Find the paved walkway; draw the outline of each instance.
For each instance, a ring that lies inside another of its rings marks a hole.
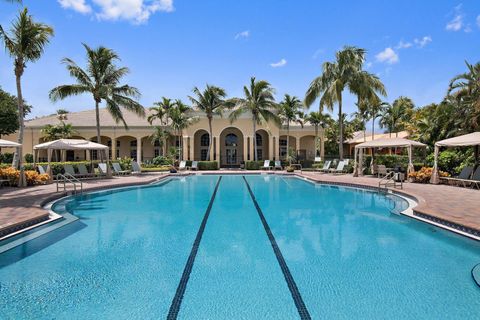
[[[432,218],[455,224],[457,228],[474,229],[472,230],[463,230],[480,234],[480,191],[476,190],[442,185],[435,185],[406,183],[403,190],[397,190],[417,199],[419,205],[413,210],[421,216],[425,215]],[[45,203],[65,195],[65,193],[56,193],[56,184],[51,184],[20,189],[16,188],[6,188],[0,189],[0,238],[5,235],[48,219],[48,213],[42,208]],[[110,179],[84,181],[83,190],[94,190],[132,185],[146,184],[168,176],[164,173],[147,173],[140,176],[117,177]],[[350,175],[336,175],[308,172],[298,173],[297,175],[320,182],[342,184],[352,184],[377,188],[379,179],[371,177],[359,177],[355,178]],[[202,171],[201,174],[229,174],[233,173],[242,174],[258,173],[258,171],[245,171],[223,170],[221,171]]]

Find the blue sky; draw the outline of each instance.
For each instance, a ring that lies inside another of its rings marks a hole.
[[[440,101],[445,94],[449,80],[455,75],[465,70],[464,60],[479,62],[480,18],[480,1],[473,1],[426,1],[343,1],[341,5],[331,1],[306,1],[264,0],[260,1],[178,0],[23,0],[37,20],[53,25],[56,33],[41,60],[27,67],[24,78],[24,96],[34,107],[32,116],[51,114],[60,107],[73,111],[90,109],[94,106],[90,96],[71,98],[52,104],[48,98],[48,91],[55,86],[72,82],[60,60],[67,56],[84,66],[83,41],[91,46],[103,45],[115,49],[122,59],[121,64],[129,67],[132,73],[124,80],[129,84],[138,87],[142,93],[141,102],[148,107],[163,96],[185,99],[194,86],[202,87],[207,83],[224,87],[230,96],[239,96],[251,76],[267,80],[276,88],[278,100],[287,92],[302,98],[311,80],[320,74],[322,62],[334,59],[334,53],[345,45],[355,45],[368,50],[366,69],[380,76],[386,86],[390,103],[401,94],[411,97],[418,106]],[[11,59],[2,51],[0,57],[0,87],[15,94],[15,87]],[[0,9],[0,24],[6,29],[21,7],[1,0]],[[353,98],[347,95],[345,106],[347,112],[354,112]]]

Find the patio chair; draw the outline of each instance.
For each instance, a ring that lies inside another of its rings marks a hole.
[[[350,161],[350,159],[345,159],[343,160],[345,164],[346,165],[348,166]]]
[[[131,173],[131,171],[129,170],[123,170],[118,162],[114,162],[116,163],[112,163],[113,169],[115,174],[118,175],[126,175]]]
[[[194,170],[197,171],[198,169],[198,161],[192,161],[191,167],[190,170]]]
[[[467,166],[465,167],[464,167],[458,176],[454,177],[440,177],[440,180],[446,181],[448,185],[449,184],[452,183],[457,184],[462,183],[465,187],[465,182],[463,181],[469,180],[471,175],[472,175],[473,169],[473,167],[471,166]]]
[[[98,165],[99,173],[100,173],[99,175],[103,177],[107,175],[107,163],[99,163]]]
[[[261,168],[263,171],[263,169],[272,170],[273,168],[274,167],[270,166],[270,160],[264,160],[264,164]]]
[[[275,163],[274,170],[280,169],[278,170],[283,170],[283,168],[281,164],[281,161],[279,160],[275,160],[274,165]]]
[[[42,165],[38,165],[37,168],[38,168],[38,172],[41,174],[47,174],[46,168]]]
[[[480,166],[478,166],[471,178],[463,179],[456,179],[459,183],[460,181],[465,188],[468,185],[474,187],[478,187],[476,188],[480,189]]]
[[[385,165],[378,165],[377,168],[377,177],[386,176],[388,172],[387,173],[387,169]]]
[[[321,157],[315,157],[314,159],[314,163],[318,163],[322,161]]]
[[[326,161],[321,169],[317,170],[320,172],[326,173],[327,172],[331,169],[330,168],[332,161]]]
[[[70,164],[64,164],[63,166],[65,175],[66,174],[68,174],[76,178],[78,178],[82,176],[83,175],[75,173],[75,171],[72,165]]]
[[[132,161],[132,174],[139,174],[143,173],[141,172],[141,168],[139,164],[135,161]]]
[[[187,169],[186,162],[187,161],[181,161],[179,165],[178,171],[179,170],[185,170]]]
[[[10,180],[6,179],[0,179],[0,188],[3,188],[4,184],[9,185],[10,185]]]
[[[91,178],[96,176],[95,173],[89,173],[85,164],[81,163],[82,164],[78,164],[77,167],[80,175],[85,178]]]
[[[333,168],[328,172],[335,174],[339,173],[343,173],[345,172],[344,167],[345,167],[345,163],[344,161],[340,161],[337,166],[337,168]]]

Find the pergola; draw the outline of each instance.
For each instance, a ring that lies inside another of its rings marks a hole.
[[[107,160],[108,162],[108,153],[109,147],[104,145],[86,140],[78,139],[58,139],[60,140],[51,141],[40,144],[34,146],[34,163],[37,163],[38,153],[39,150],[47,150],[47,155],[48,165],[47,170],[50,176],[50,179],[53,179],[52,172],[50,164],[52,156],[53,151],[56,150],[66,151],[67,150],[76,150],[93,151],[91,150],[103,151],[103,155],[99,158]],[[107,165],[107,176],[111,177],[110,167],[111,166]]]
[[[473,133],[467,134],[460,136],[439,141],[435,143],[434,160],[434,166],[432,176],[430,182],[433,184],[437,184],[440,182],[438,168],[438,159],[439,151],[440,147],[459,147],[472,146],[476,147],[475,153],[475,157],[477,164],[479,157],[480,136],[480,132],[475,132]]]
[[[414,172],[414,168],[412,160],[413,147],[426,147],[426,145],[422,143],[415,141],[407,139],[401,138],[384,138],[362,143],[355,146],[354,159],[355,162],[353,175],[355,176],[362,175],[363,169],[363,155],[364,149],[375,148],[407,148],[409,162],[408,166],[407,173]],[[358,155],[358,161],[356,160]]]

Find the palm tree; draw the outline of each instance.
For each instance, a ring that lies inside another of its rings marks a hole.
[[[458,75],[452,79],[449,86],[448,95],[449,95],[459,102],[459,106],[466,117],[464,119],[469,125],[468,131],[476,131],[480,126],[480,62],[473,65],[466,62],[468,72]]]
[[[58,86],[51,90],[49,96],[52,101],[56,101],[71,96],[87,93],[91,94],[95,102],[96,120],[97,142],[100,143],[100,123],[99,108],[102,101],[106,101],[106,108],[116,122],[123,122],[125,128],[128,128],[123,116],[122,108],[133,112],[139,116],[145,117],[145,109],[135,99],[139,98],[140,94],[137,88],[126,85],[119,84],[122,77],[129,73],[129,69],[125,67],[118,68],[114,62],[119,59],[118,55],[112,50],[101,46],[95,49],[83,44],[86,50],[87,56],[87,68],[83,69],[76,64],[73,60],[66,58],[62,60],[70,74],[76,80],[76,84]]]
[[[43,135],[43,140],[46,141],[53,141],[59,139],[64,139],[71,138],[76,132],[77,131],[73,128],[72,124],[68,124],[62,121],[60,122],[62,123],[55,125],[49,124],[45,125],[41,131]]]
[[[24,105],[21,81],[27,62],[34,62],[40,59],[46,46],[53,35],[53,29],[48,25],[34,21],[32,16],[28,14],[28,9],[26,8],[20,12],[16,20],[8,33],[0,26],[0,37],[3,38],[5,47],[10,56],[14,59],[14,71],[16,80],[18,112],[19,116],[19,130],[18,143],[23,144],[24,128]],[[23,163],[23,151],[21,145],[15,153],[12,166],[20,168],[20,173],[19,186],[25,186]]]
[[[242,114],[249,112],[252,114],[253,135],[254,155],[254,160],[257,161],[258,157],[257,152],[256,137],[256,126],[264,122],[273,121],[277,124],[280,124],[280,119],[276,112],[278,107],[274,98],[274,90],[268,82],[263,80],[257,81],[254,76],[250,80],[250,85],[243,88],[245,97],[241,98],[233,99],[236,105],[236,109],[230,114],[230,121],[233,122]]]
[[[396,137],[398,137],[398,132],[404,129],[404,124],[411,119],[413,112],[414,105],[412,100],[410,98],[401,96],[394,101],[392,105],[387,105],[383,111],[381,115],[380,126],[388,128],[390,137],[392,132],[395,131],[396,133]]]
[[[382,95],[386,95],[384,86],[378,78],[374,75],[362,70],[365,59],[366,50],[359,48],[350,46],[346,46],[344,49],[336,53],[336,61],[332,62],[325,62],[322,67],[322,74],[313,80],[306,93],[305,102],[306,106],[311,106],[316,99],[320,97],[320,111],[326,106],[333,111],[333,105],[337,102],[339,111],[339,153],[340,159],[343,159],[343,136],[342,105],[343,101],[342,94],[346,87],[354,94],[372,99],[372,93],[377,93]]]
[[[158,142],[160,147],[162,151],[162,156],[166,156],[166,142],[167,140],[170,136],[170,132],[166,130],[160,126],[154,126],[154,131],[150,137],[149,136],[152,145],[155,145],[156,142]]]
[[[383,114],[384,109],[389,107],[390,105],[386,102],[380,102],[380,101],[376,103],[369,106],[368,113],[372,122],[372,140],[374,140],[375,132],[375,120]]]
[[[213,143],[213,138],[212,121],[214,115],[222,116],[224,109],[227,108],[232,107],[232,102],[225,99],[227,95],[225,90],[219,87],[211,86],[207,84],[207,86],[202,93],[196,86],[193,90],[193,92],[196,97],[189,96],[188,98],[192,101],[193,107],[206,114],[208,120],[209,128],[209,144],[207,154],[207,161],[211,160],[210,159],[210,154]]]
[[[322,127],[324,129],[327,124],[331,121],[331,119],[330,115],[321,113],[322,112],[311,112],[305,117],[305,121],[307,121],[312,125],[314,126],[315,132],[315,143],[316,153],[315,151],[316,156],[317,156],[322,153],[320,149],[320,143],[319,139],[318,132],[319,127]]]
[[[168,116],[170,120],[171,126],[175,133],[175,134],[179,140],[178,141],[179,148],[178,149],[179,154],[178,156],[181,161],[182,159],[183,151],[183,144],[182,140],[183,130],[191,125],[197,121],[199,118],[190,116],[188,112],[191,111],[191,108],[185,104],[179,99],[176,99],[174,108],[173,108],[168,111]]]
[[[302,119],[301,118],[303,114],[301,110],[304,106],[302,102],[298,98],[294,96],[290,96],[289,94],[285,94],[283,101],[279,105],[278,111],[278,115],[283,122],[285,123],[287,131],[287,148],[290,149],[289,138],[289,131],[291,122],[295,122],[299,123],[303,125]],[[288,151],[287,154],[291,154]]]
[[[159,120],[161,125],[166,125],[167,123],[167,119],[168,111],[174,107],[174,103],[171,99],[164,97],[162,97],[162,101],[158,102],[155,102],[153,107],[149,108],[149,110],[153,112],[149,115],[147,119],[150,124],[152,124],[154,120],[158,119]]]
[[[361,101],[356,104],[357,106],[357,111],[356,111],[352,114],[354,118],[358,120],[362,125],[364,142],[366,142],[366,124],[369,118],[369,114],[366,103]]]

